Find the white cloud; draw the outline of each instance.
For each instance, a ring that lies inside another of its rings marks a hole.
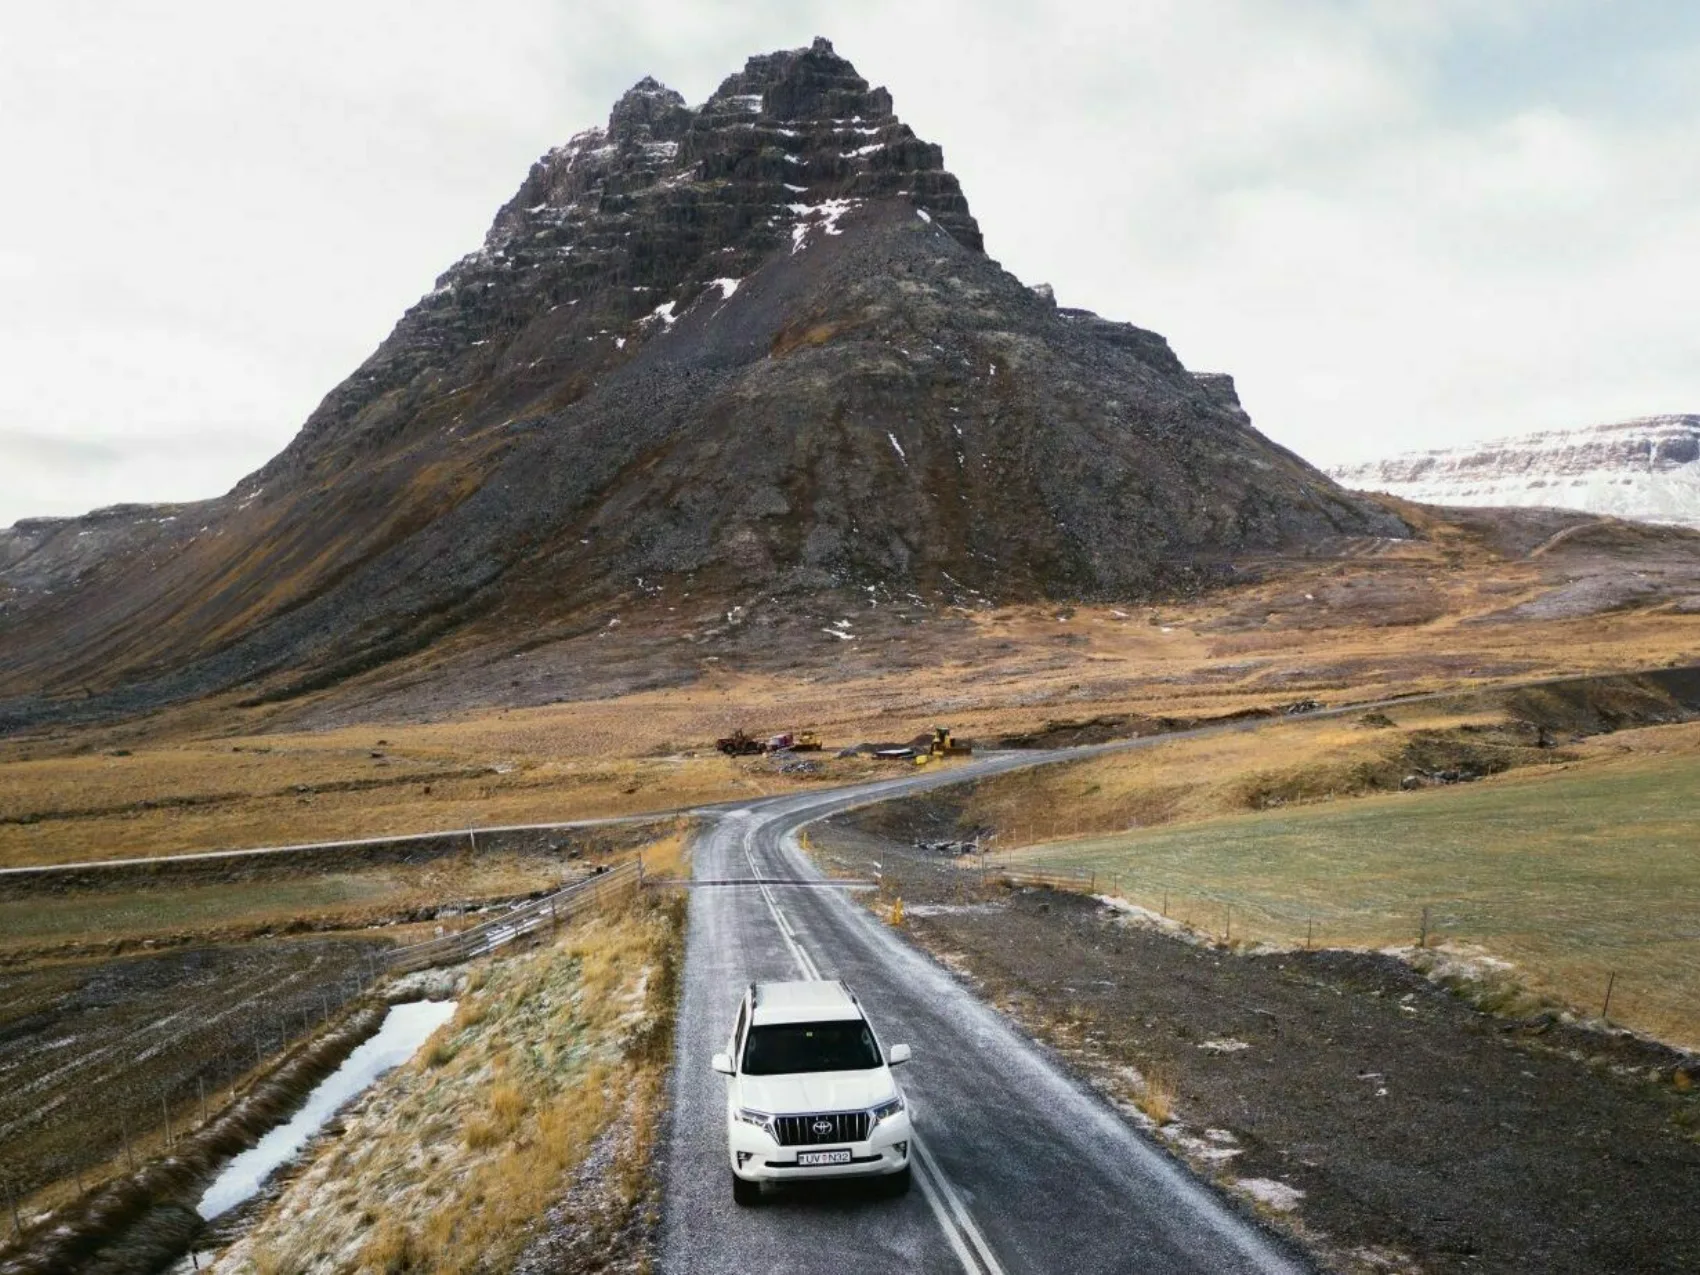
[[[1190,366],[1234,372],[1259,427],[1315,460],[1700,405],[1700,364],[1684,313],[1700,261],[1697,27],[1671,6],[1662,22],[1631,23],[1572,0],[1478,5],[1456,0],[1150,0],[1122,5],[886,0],[861,5],[518,0],[473,7],[450,0],[305,1],[260,9],[200,2],[130,8],[85,2],[8,9],[0,21],[0,148],[8,157],[8,198],[0,207],[1,519],[110,502],[218,493],[285,442],[324,393],[365,357],[440,270],[473,245],[538,154],[604,114],[622,88],[652,73],[700,101],[749,54],[829,35],[924,137],[942,144],[986,233],[988,250],[1029,282],[1053,282],[1060,299],[1165,332]],[[18,437],[122,441],[124,462],[19,460]]]

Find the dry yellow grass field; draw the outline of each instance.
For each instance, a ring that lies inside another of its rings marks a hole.
[[[866,778],[868,763],[830,760],[826,774],[807,780],[713,754],[712,740],[740,726],[759,731],[811,726],[832,746],[909,736],[936,723],[980,739],[1102,713],[1207,717],[1314,696],[1331,702],[1700,660],[1700,619],[1664,610],[1610,613],[1547,621],[1488,621],[1547,587],[1525,562],[1449,569],[1444,546],[1416,545],[1382,558],[1328,565],[1189,603],[1124,611],[1108,607],[1008,608],[957,617],[959,630],[929,646],[924,624],[913,640],[928,656],[894,672],[869,653],[847,652],[836,667],[792,674],[723,671],[707,662],[690,685],[594,700],[462,713],[432,722],[382,720],[380,696],[368,723],[311,729],[349,687],[257,709],[210,702],[117,727],[46,733],[0,742],[0,867],[629,814],[769,793],[795,785]],[[1378,581],[1389,569],[1402,573],[1400,589],[1387,593]],[[1414,588],[1428,610],[1400,614]]]

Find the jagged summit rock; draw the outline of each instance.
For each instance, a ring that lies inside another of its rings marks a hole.
[[[1054,303],[998,267],[941,152],[898,119],[890,97],[822,41],[752,58],[697,108],[649,77],[620,97],[608,119],[539,159],[475,251],[449,268],[366,362],[327,396],[285,451],[223,498],[194,506],[104,516],[92,555],[88,520],[31,523],[0,536],[0,714],[22,722],[67,711],[124,712],[237,686],[274,693],[330,684],[442,642],[526,642],[545,625],[564,632],[613,606],[906,591],[967,605],[1045,597],[1132,597],[1208,583],[1239,554],[1322,545],[1346,536],[1406,534],[1403,524],[1256,433],[1226,378],[1193,377],[1157,333]]]
[[[890,93],[871,86],[823,39],[808,48],[754,56],[698,109],[651,77],[644,77],[613,106],[607,126],[584,131],[538,160],[514,197],[499,211],[482,247],[446,271],[373,356],[325,400],[290,447],[259,475],[260,486],[290,469],[336,468],[356,436],[377,445],[455,423],[447,390],[470,379],[500,381],[516,407],[537,383],[551,379],[575,385],[579,370],[618,361],[641,324],[665,323],[725,280],[744,278],[772,253],[791,244],[799,228],[851,203],[898,197],[921,209],[964,247],[981,252],[981,233],[939,147],[921,140],[894,113]]]

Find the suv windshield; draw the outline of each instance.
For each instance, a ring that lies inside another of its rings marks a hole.
[[[880,1054],[872,1033],[862,1019],[837,1021],[758,1025],[749,1030],[743,1058],[743,1072],[750,1075],[770,1075],[872,1069],[881,1065]]]

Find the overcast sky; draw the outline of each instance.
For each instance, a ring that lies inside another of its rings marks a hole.
[[[941,144],[996,257],[1028,283],[1052,282],[1061,301],[1162,331],[1190,368],[1233,372],[1258,427],[1318,463],[1655,412],[1700,410],[1700,326],[1687,311],[1700,286],[1700,7],[1685,0],[1124,0],[1120,3],[621,0],[296,0],[278,5],[57,0],[0,12],[0,523],[128,500],[186,499],[219,494],[282,447],[323,395],[365,357],[441,270],[472,248],[539,153],[605,117],[615,96],[650,73],[699,103],[750,54],[829,37],[923,137]]]

